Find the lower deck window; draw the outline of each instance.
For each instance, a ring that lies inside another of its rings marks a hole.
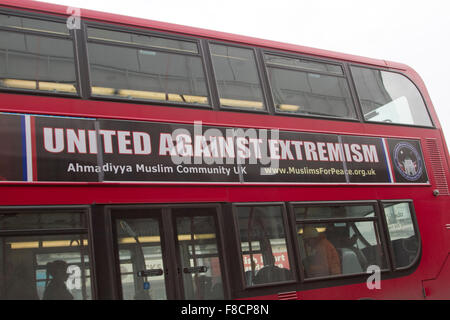
[[[365,273],[369,265],[375,265],[382,269],[386,269],[386,258],[381,245],[377,216],[373,206],[369,205],[348,206],[322,206],[300,207],[295,208],[297,227],[297,239],[305,278],[312,278]]]
[[[419,252],[420,242],[413,223],[411,205],[407,202],[401,202],[399,203],[384,203],[384,210],[388,228],[389,236],[392,248],[395,268],[404,268],[410,266],[416,259]]]
[[[56,212],[46,211],[33,213],[12,212],[0,213],[0,300],[83,300],[92,298],[90,262],[88,251],[87,229],[85,233],[80,226],[80,222],[84,223],[79,212]],[[11,227],[21,227],[22,229],[11,230]],[[77,229],[68,229],[71,225]],[[63,225],[66,229],[61,228]]]
[[[282,207],[280,206],[254,206],[250,207],[238,207],[237,211],[242,257],[246,286],[250,286],[288,281],[295,279],[291,269],[285,230]]]

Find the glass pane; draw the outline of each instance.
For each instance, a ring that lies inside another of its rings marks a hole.
[[[90,263],[88,256],[87,237],[81,234],[76,235],[31,236],[17,237],[0,237],[0,299],[38,300],[81,300],[92,299]]]
[[[330,64],[315,62],[306,60],[284,57],[274,55],[266,54],[265,56],[265,60],[267,64],[284,66],[289,67],[294,67],[304,69],[308,69],[312,71],[319,71],[328,72],[340,75],[343,75],[343,71],[341,66]]]
[[[296,114],[317,115],[329,116],[345,118],[356,118],[356,117],[346,78],[292,70],[281,69],[273,67],[268,67],[269,78],[270,80],[274,102],[278,111],[287,112]]]
[[[237,214],[244,271],[247,286],[288,281],[293,279],[287,247],[287,243],[282,214],[282,208],[279,206],[262,206],[258,207],[237,207]]]
[[[301,224],[297,225],[297,231],[299,247],[306,278],[334,276],[345,274],[354,274],[365,273],[369,265],[378,265],[381,269],[385,268],[385,259],[382,253],[380,242],[376,228],[376,223],[372,221],[365,221],[356,223],[349,222],[337,223],[305,224]]]
[[[390,238],[394,253],[396,267],[405,267],[410,265],[416,258],[419,252],[419,239],[415,232],[410,209],[409,203],[398,203],[396,204],[384,204],[384,210],[388,227]]]
[[[37,90],[55,92],[76,93],[76,80],[74,60],[74,50],[71,40],[58,39],[24,34],[13,32],[0,31],[0,37],[2,40],[0,43],[0,87],[19,89]]]
[[[321,219],[344,218],[364,218],[375,217],[374,210],[373,206],[369,205],[353,206],[348,206],[337,205],[333,206],[320,206],[302,207],[298,207],[294,209],[296,216],[296,220]]]
[[[34,210],[30,212],[16,211],[11,211],[7,212],[3,211],[0,214],[0,230],[14,230],[41,229],[84,228],[86,227],[86,218],[84,213],[80,213],[57,211],[56,210],[49,212],[49,210],[39,212],[39,210]]]
[[[211,44],[210,47],[215,75],[219,93],[221,106],[262,110],[265,109],[260,81],[258,73],[253,50],[215,44]]]
[[[175,50],[183,52],[194,53],[198,53],[197,44],[192,42],[170,39],[152,36],[135,34],[131,33],[122,32],[93,28],[88,28],[88,35],[89,39],[94,39],[106,41],[110,41],[128,44],[142,45],[155,48],[162,49],[166,49]]]
[[[60,23],[48,21],[26,18],[15,16],[0,14],[0,26],[13,28],[25,31],[29,30],[43,32],[62,34],[68,35],[69,31],[65,23]]]
[[[126,219],[116,220],[117,228],[121,279],[123,299],[128,300],[163,300],[167,299],[165,283],[165,276],[159,227],[159,220],[149,218],[147,219]]]
[[[191,217],[181,217],[176,219],[177,230],[178,248],[180,255],[185,299],[199,300],[220,299],[224,299],[223,285],[219,255],[217,244],[215,221],[212,216],[193,216]]]
[[[131,99],[144,100],[154,100],[205,105],[209,102],[201,58],[197,57],[121,47],[89,43],[89,51],[91,83],[92,94],[99,96],[113,96]]]
[[[352,72],[365,119],[369,121],[384,122],[428,126],[432,125],[423,100],[418,90],[410,80],[401,74],[373,69],[362,68],[358,67],[351,67]]]
[[[18,114],[8,114],[0,112],[0,149],[2,153],[0,157],[0,181],[25,181],[23,166],[23,135],[22,122],[23,116]]]

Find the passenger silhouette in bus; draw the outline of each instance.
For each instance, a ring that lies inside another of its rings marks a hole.
[[[46,286],[43,297],[43,300],[72,300],[73,296],[67,288],[65,282],[69,275],[67,272],[67,268],[68,266],[66,262],[61,260],[56,260],[47,264],[47,282],[50,275],[52,277]]]
[[[308,257],[305,262],[305,272],[307,277],[320,277],[333,275],[337,275],[342,273],[341,263],[338,252],[332,243],[326,238],[325,233],[318,232],[316,228],[311,226],[305,226],[303,233],[303,241],[304,239],[306,253]]]

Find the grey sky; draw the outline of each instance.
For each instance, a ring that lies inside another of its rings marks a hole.
[[[404,63],[415,69],[422,77],[427,87],[443,128],[446,140],[450,142],[450,57],[450,0],[380,0],[376,1],[360,0],[319,0],[309,1],[279,0],[275,1],[261,0],[254,1],[236,0],[219,1],[211,0],[166,0],[162,1],[140,0],[112,1],[108,0],[46,0],[48,2],[167,22],[272,40]]]

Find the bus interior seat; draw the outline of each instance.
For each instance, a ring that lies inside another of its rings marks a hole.
[[[368,246],[362,249],[361,250],[362,253],[366,258],[368,262],[367,264],[377,264],[380,265],[380,259],[378,251],[377,245],[372,245],[374,246]]]
[[[339,251],[343,273],[345,273],[343,259],[345,259],[348,264],[352,258],[349,257],[356,257],[357,262],[355,270],[362,270],[358,272],[364,272],[369,265],[369,262],[364,252],[355,246],[355,241],[349,236],[349,232],[347,227],[339,227],[333,226],[327,230],[327,237],[330,241],[337,249]],[[346,270],[350,267],[346,266]],[[350,272],[354,273],[355,271]]]
[[[407,266],[412,263],[416,256],[418,251],[418,242],[416,236],[412,236],[408,238],[403,238],[392,241],[392,244],[395,256],[396,263],[397,267],[403,267]]]
[[[262,268],[258,271],[256,275],[253,279],[253,284],[263,284],[268,283],[285,281],[291,279],[292,279],[291,273],[289,269],[281,268],[277,266],[273,265],[267,265]]]
[[[342,273],[345,274],[349,274],[360,273],[364,272],[363,268],[359,260],[357,255],[352,249],[346,248],[338,248],[337,250],[339,253],[341,259]]]

